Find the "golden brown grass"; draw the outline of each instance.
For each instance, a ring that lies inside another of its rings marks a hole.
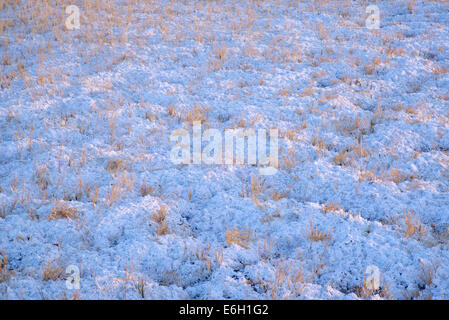
[[[8,281],[14,273],[11,269],[10,271],[9,261],[8,258],[3,250],[1,250],[0,253],[0,283]]]
[[[169,116],[173,118],[178,116],[178,113],[175,106],[169,106],[167,107],[167,111],[169,115]]]
[[[410,13],[414,12],[413,11],[416,0],[408,0],[407,5],[407,7]]]
[[[62,275],[64,270],[62,266],[60,265],[55,261],[49,261],[44,267],[42,276],[44,281],[55,281],[59,279]]]
[[[425,293],[427,292],[418,289],[410,291],[407,290],[409,289],[405,289],[402,293],[403,297],[407,300],[433,300],[433,297],[431,293],[429,292]]]
[[[260,194],[266,191],[267,187],[265,183],[265,181],[262,177],[252,174],[250,179],[250,183],[249,184],[245,184],[243,190],[240,194],[241,197],[251,197],[251,198],[253,202],[257,202]]]
[[[343,210],[344,212],[344,208],[342,206],[338,205],[333,202],[327,202],[322,205],[322,209],[324,213],[333,212]]]
[[[319,229],[315,228],[313,221],[312,219],[310,222],[309,228],[306,229],[306,235],[309,240],[310,244],[310,248],[312,248],[313,241],[314,242],[323,242],[325,243],[331,240],[331,236],[329,232],[320,231]]]
[[[381,63],[381,61],[379,57],[374,57],[371,64],[367,65],[364,66],[363,69],[366,75],[371,75],[375,74],[377,68]]]
[[[437,271],[440,266],[438,263],[433,263],[427,264],[421,263],[420,268],[419,279],[428,287],[432,284],[435,277]]]
[[[0,204],[0,218],[4,218],[3,219],[10,213],[13,212],[15,208],[19,201],[19,199],[16,199],[10,202],[12,203],[8,206],[8,205],[9,204],[5,203]]]
[[[398,169],[394,168],[388,170],[385,168],[380,168],[376,165],[370,169],[362,168],[359,173],[359,182],[366,181],[384,181],[384,182],[388,181],[393,182],[397,184],[407,181],[413,181],[418,178],[416,174],[408,174]]]
[[[146,182],[142,182],[142,184],[140,186],[140,193],[142,197],[144,197],[148,195],[153,195],[154,191],[154,187],[145,183]]]
[[[41,191],[43,191],[47,189],[47,188],[51,183],[47,173],[47,165],[41,165],[36,168],[36,174],[35,172],[36,179]]]
[[[324,139],[320,137],[318,133],[317,132],[313,138],[312,138],[311,142],[312,146],[314,146],[319,154],[325,153],[328,150],[326,145]]]
[[[223,258],[224,256],[223,249],[221,248],[216,250],[215,251],[215,255],[214,253],[215,260],[219,267],[220,266],[221,266],[223,262]]]
[[[246,127],[246,123],[244,119],[241,119],[237,120],[231,124],[231,128],[234,129],[240,128],[244,128]]]
[[[361,145],[363,144],[356,144],[352,146],[350,146],[350,150],[352,150],[353,154],[361,158],[367,157],[371,154],[370,150],[366,149]]]
[[[204,106],[200,106],[199,103],[194,103],[194,108],[191,110],[186,112],[182,117],[182,121],[186,122],[192,125],[194,121],[199,121],[203,122],[206,121],[209,108],[208,108]]]
[[[387,177],[387,180],[391,181],[397,184],[406,181],[411,181],[417,178],[418,177],[414,174],[407,174],[398,169],[393,168],[393,169],[390,170]]]
[[[366,117],[362,119],[357,115],[353,120],[351,119],[344,118],[334,122],[334,124],[338,132],[343,135],[349,135],[358,136],[370,133],[373,131],[374,122],[373,118]],[[379,112],[383,110],[380,108]]]
[[[264,284],[267,290],[270,295],[270,299],[283,299],[287,298],[291,295],[295,296],[302,291],[304,287],[306,282],[310,281],[313,276],[309,279],[305,279],[303,268],[301,264],[301,258],[299,254],[299,265],[296,267],[297,262],[291,262],[281,261],[276,264],[275,269],[274,279],[270,282]],[[278,295],[283,291],[285,292],[284,296]]]
[[[4,218],[3,219],[7,216],[7,208],[5,204],[2,204],[0,207],[0,218]]]
[[[286,150],[285,149],[281,147],[281,155],[280,168],[289,170],[290,169],[294,168],[296,165],[296,151],[294,147],[291,147]]]
[[[349,157],[348,151],[345,149],[337,154],[333,159],[333,161],[336,165],[343,166],[344,166],[355,163],[354,162],[354,158],[353,156]]]
[[[51,220],[60,219],[77,219],[78,217],[77,212],[78,214],[79,210],[67,204],[63,201],[59,201],[54,204],[54,205],[51,210],[50,214],[48,218]]]
[[[134,186],[135,180],[134,176],[127,172],[127,171],[123,171],[117,178],[115,182],[112,186],[110,191],[105,200],[106,200],[106,205],[110,207],[111,206],[115,203],[119,201],[124,193],[130,191]]]
[[[119,171],[121,171],[126,167],[125,162],[124,160],[120,159],[112,159],[107,161],[106,168],[107,171],[112,174],[113,172],[114,174],[117,173]]]
[[[441,264],[433,262],[428,263],[420,262],[420,268],[418,276],[422,286],[418,289],[410,291],[407,289],[403,290],[402,294],[405,299],[410,300],[433,300],[433,294],[427,289],[432,286],[436,273]],[[442,290],[441,299],[444,300],[444,293]]]
[[[198,249],[195,254],[195,255],[197,259],[205,262],[207,267],[209,271],[212,271],[212,260],[210,257],[210,253],[211,245],[207,245],[207,246],[201,249]]]
[[[449,67],[435,66],[432,69],[432,73],[435,75],[443,75],[449,73]]]
[[[282,192],[278,192],[277,190],[273,190],[271,194],[274,201],[278,201],[284,198],[288,197],[289,193],[288,191]]]
[[[312,87],[305,88],[301,94],[300,93],[300,97],[305,97],[313,95],[315,92],[315,88],[311,86]]]
[[[253,231],[250,229],[244,230],[240,230],[240,228],[236,228],[233,230],[229,230],[227,227],[226,231],[225,238],[227,244],[230,245],[235,244],[243,248],[248,249],[249,247],[249,243]]]
[[[135,279],[134,284],[137,291],[142,299],[145,299],[145,289],[148,285],[148,282],[146,278],[142,276],[137,279]]]
[[[419,240],[422,240],[426,236],[429,231],[428,227],[421,223],[414,210],[404,209],[403,215],[399,218],[399,225],[401,233],[408,238],[413,237]]]
[[[392,293],[389,287],[391,285],[388,283],[384,283],[381,287],[374,289],[375,288],[374,283],[375,279],[374,278],[369,281],[364,276],[362,286],[357,286],[355,292],[357,296],[363,299],[367,299],[371,298],[375,295],[378,294],[381,298],[389,300],[393,299]],[[381,275],[379,281],[381,284],[382,280],[382,276]]]
[[[215,27],[213,19],[214,6],[200,2],[197,10],[208,13],[205,18],[198,14],[193,24],[180,25],[176,20],[180,12],[169,4],[163,11],[157,2],[146,2],[140,6],[136,0],[128,0],[129,13],[124,15],[116,1],[82,0],[82,31],[79,35],[64,30],[64,14],[55,9],[54,3],[48,0],[30,0],[22,7],[17,5],[17,20],[0,20],[0,36],[8,37],[19,24],[30,28],[30,34],[51,33],[62,49],[64,43],[73,43],[79,41],[89,46],[85,53],[80,50],[80,59],[87,62],[104,48],[110,48],[117,52],[101,68],[109,69],[132,58],[119,50],[121,45],[135,41],[144,49],[147,45],[145,37],[135,37],[133,33],[124,32],[118,35],[111,33],[110,30],[119,29],[127,31],[127,26],[137,24],[141,31],[153,28],[160,32],[163,40],[168,42],[179,41],[191,34],[192,39],[202,43],[206,47],[212,43],[210,59],[213,71],[222,68],[228,56],[236,50],[216,41],[211,31]],[[56,70],[46,70],[44,62],[50,59],[56,48],[51,40],[27,47],[19,35],[15,47],[23,47],[22,55],[16,55],[9,44],[4,45],[4,54],[0,56],[0,63],[9,67],[7,72],[0,74],[0,86],[8,89],[17,77],[23,79],[29,90],[35,84],[49,89],[49,93],[29,91],[33,98],[49,95],[54,86],[58,84],[58,76]],[[245,41],[244,55],[252,57],[262,57],[262,53],[257,44],[257,27],[252,30],[257,13],[251,6],[245,11],[239,11],[231,21],[233,36],[241,36]],[[360,181],[369,180],[391,181],[397,183],[415,180],[416,176],[396,169],[386,170],[381,168],[361,172]],[[283,63],[300,62],[305,58],[298,48],[283,49],[282,44],[288,40],[276,37],[271,45],[269,57]],[[182,119],[190,123],[207,120],[207,109],[196,104],[192,110],[183,110],[172,105],[167,108],[169,117]],[[335,155],[334,162],[339,165],[355,165],[355,158],[369,157],[373,151],[355,145]],[[125,173],[114,182],[109,194],[102,196],[110,206],[119,200],[124,190],[131,190],[133,183],[133,177]],[[422,238],[425,234],[425,227],[407,215],[401,218],[401,231],[405,236]],[[370,119],[357,119],[343,124],[340,128],[343,134],[357,134],[371,131]],[[50,180],[45,166],[37,166],[35,175],[36,183],[42,192],[41,199],[45,200],[48,196],[46,190],[57,182]],[[54,204],[49,219],[76,219],[78,211],[72,207]],[[250,182],[243,194],[257,201],[266,188],[259,178],[252,177]],[[23,141],[26,149],[36,153],[36,141],[40,139],[33,130],[25,131]],[[124,171],[127,166],[121,159],[107,161],[106,170],[115,175]],[[291,148],[285,153],[281,167],[287,169],[296,167],[295,149]],[[158,212],[152,220],[158,224],[157,234],[167,234],[168,230],[165,215]],[[28,61],[21,58],[35,51],[38,62],[37,75],[32,78],[29,74],[31,69]],[[383,50],[387,57],[395,57],[406,54],[405,49],[386,44]],[[319,24],[316,29],[323,44],[323,53],[327,50],[325,41],[330,38],[331,29]],[[5,218],[15,207],[15,203],[26,202],[26,195],[19,196],[13,205],[0,205],[0,217]],[[290,97],[296,95],[297,89],[281,83],[277,90],[281,97]],[[366,74],[375,74],[379,67],[384,62],[377,58],[364,67]],[[309,236],[317,241],[325,241],[327,234],[311,227]],[[328,1],[311,1],[312,10],[320,12],[327,10]],[[142,196],[158,194],[153,186],[142,184],[139,191]],[[95,206],[99,198],[98,187],[94,187],[91,191],[85,192]],[[295,128],[285,132],[285,137],[294,142],[301,138]],[[419,109],[405,107],[394,111],[404,111],[406,115],[415,116],[422,114]],[[158,19],[146,19],[143,23],[135,19],[143,14],[162,13]],[[325,213],[343,209],[334,203],[325,203],[322,208]],[[430,65],[435,76],[448,74],[448,68]],[[320,151],[326,151],[324,140],[318,137],[311,142]],[[277,201],[288,196],[288,192],[275,191],[271,193],[272,200]],[[314,96],[316,90],[312,85],[305,88],[300,97]],[[111,117],[110,128],[114,135],[118,135],[119,124]],[[20,3],[17,0],[0,1],[0,9]],[[323,54],[312,58],[314,63],[329,61],[330,57]],[[146,119],[155,122],[159,120],[153,112],[145,112]],[[119,152],[124,150],[124,142],[114,140],[114,145]],[[242,93],[250,86],[241,80],[237,85]],[[280,270],[277,283],[285,283],[285,272]],[[86,165],[86,152],[80,156],[80,168]],[[15,182],[12,187],[19,194],[22,187],[21,182]],[[71,116],[65,116],[63,120],[65,127],[70,128]],[[408,0],[407,7],[410,12],[414,10],[415,0]],[[272,81],[269,75],[260,80],[259,86]],[[14,111],[8,112],[8,121],[16,121]],[[82,182],[76,192],[75,199],[81,199]],[[266,214],[265,222],[281,215],[277,213],[271,215]],[[113,86],[105,80],[104,90],[110,92]],[[239,127],[247,127],[244,118],[235,123]],[[104,18],[100,26],[95,26],[100,13]],[[61,0],[56,7],[70,4],[69,0]],[[333,99],[330,94],[319,101],[326,102]],[[265,20],[266,28],[270,29],[270,17]],[[63,172],[57,186],[63,185]],[[192,191],[189,189],[188,198],[192,200]],[[416,152],[412,157],[416,159],[420,152]],[[348,7],[351,1],[346,1],[344,6]],[[316,108],[314,114],[323,112]],[[302,129],[308,127],[304,120]],[[260,0],[255,5],[261,8]],[[63,199],[73,198],[71,194]],[[448,94],[440,99],[448,99]],[[64,163],[57,168],[64,167]]]
[[[286,130],[281,133],[282,137],[286,138],[292,141],[296,141],[297,135],[297,131],[294,129],[290,129]]]
[[[167,214],[169,209],[165,206],[163,206],[157,210],[154,210],[150,217],[151,220],[157,223],[156,235],[160,236],[165,235],[170,233],[171,232],[166,221]]]
[[[267,238],[264,239],[263,247],[258,246],[258,254],[259,260],[266,261],[268,260],[271,254],[271,252],[273,248],[273,241],[271,238],[269,242]]]

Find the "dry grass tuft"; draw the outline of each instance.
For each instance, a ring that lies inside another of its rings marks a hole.
[[[151,186],[146,184],[147,183],[142,183],[140,187],[140,193],[142,197],[144,197],[148,195],[152,195],[154,191],[154,187]]]
[[[311,143],[316,149],[319,154],[326,152],[328,150],[324,140],[320,137],[319,137],[318,133],[312,138]]]
[[[51,261],[45,265],[43,272],[43,280],[46,281],[50,281],[48,280],[54,281],[58,280],[63,274],[64,270],[62,266],[58,265],[55,261]]]
[[[310,248],[312,248],[313,241],[314,242],[323,242],[325,243],[331,240],[331,236],[329,232],[323,232],[315,228],[314,225],[313,221],[310,221],[310,225],[308,229],[306,231],[307,238],[309,239],[310,243]]]
[[[244,189],[240,194],[241,197],[251,197],[251,198],[253,202],[257,202],[258,196],[265,191],[266,191],[267,187],[265,184],[265,180],[260,177],[261,176],[256,176],[252,174],[250,179],[250,183],[244,185]]]
[[[433,298],[432,294],[431,293],[427,293],[427,295],[425,292],[418,289],[410,291],[410,293],[406,288],[402,293],[404,299],[409,300],[432,300]]]
[[[0,252],[1,253],[0,258],[0,283],[4,282],[9,280],[13,274],[13,271],[9,269],[9,261],[7,257],[5,252],[2,249]]]
[[[19,199],[15,199],[14,202],[13,200],[9,206],[5,203],[0,204],[0,218],[6,218],[6,217],[9,213],[13,212],[16,206],[19,201]]]
[[[110,173],[117,173],[117,171],[123,171],[126,166],[125,165],[125,161],[120,159],[111,159],[113,160],[108,160],[106,166],[106,170]]]
[[[333,212],[343,210],[344,212],[344,208],[343,207],[332,202],[327,202],[322,205],[322,209],[324,213]]]
[[[201,249],[197,249],[196,253],[195,251],[195,256],[197,259],[205,262],[207,267],[209,271],[212,271],[212,260],[210,257],[210,252],[211,246],[210,244],[208,245],[200,250]]]
[[[340,152],[334,157],[333,162],[337,165],[341,166],[345,166],[350,164],[354,162],[354,157],[350,158],[347,150],[344,150]]]
[[[282,137],[289,139],[291,141],[296,141],[297,139],[297,130],[293,129],[287,129],[287,130],[281,133]]]
[[[435,66],[432,69],[432,73],[435,75],[444,75],[448,73],[449,73],[449,67]]]
[[[374,283],[375,279],[374,278],[369,281],[364,276],[362,286],[357,286],[355,292],[357,296],[364,299],[368,299],[372,297],[377,294],[382,298],[389,300],[393,299],[392,293],[390,289],[389,288],[389,283],[385,283],[384,285],[379,288],[374,289]],[[380,283],[382,280],[382,275],[379,281]]]
[[[296,165],[296,152],[295,148],[291,147],[289,149],[284,152],[284,149],[281,149],[282,152],[282,156],[280,166],[283,169],[291,169],[295,167]]]
[[[157,225],[156,234],[160,236],[165,235],[170,233],[170,230],[166,221],[168,210],[166,206],[162,206],[159,210],[154,210],[150,217],[151,220],[157,223]]]
[[[168,106],[167,109],[167,111],[170,117],[173,118],[178,116],[178,113],[175,106]]]
[[[400,228],[401,233],[405,235],[407,238],[414,237],[418,239],[418,240],[422,240],[424,236],[426,236],[429,230],[429,228],[422,224],[416,216],[416,212],[412,210],[405,209],[403,215],[399,220]]]
[[[269,242],[265,237],[263,247],[258,246],[258,254],[259,260],[266,261],[268,260],[271,254],[272,249],[273,245],[273,241],[271,238]]]
[[[204,122],[207,118],[207,114],[209,109],[206,107],[200,107],[198,103],[194,103],[194,107],[191,111],[187,111],[187,112],[182,118],[183,121],[191,124],[195,121],[199,121]]]
[[[417,178],[418,177],[414,174],[407,174],[403,172],[400,170],[394,168],[390,170],[386,178],[386,179],[395,183],[398,184],[405,181],[411,181]]]
[[[60,219],[64,218],[67,219],[76,219],[78,218],[77,214],[79,210],[67,204],[63,201],[58,201],[53,207],[48,218],[51,220]]]
[[[416,0],[408,0],[407,7],[410,13],[414,12],[413,11]]]
[[[288,197],[289,193],[288,191],[282,192],[278,192],[277,190],[273,190],[271,194],[272,194],[272,198],[274,201],[278,201],[284,198]]]
[[[249,242],[252,234],[252,230],[251,229],[245,230],[240,230],[239,228],[233,229],[235,230],[230,230],[227,228],[225,236],[226,243],[229,245],[235,244],[246,249],[248,249],[249,245]]]
[[[437,271],[440,265],[432,263],[433,264],[427,264],[421,263],[420,268],[420,270],[419,279],[428,287],[432,284],[435,277]]]
[[[125,171],[125,172],[121,174],[111,188],[110,193],[107,195],[106,200],[106,205],[111,206],[116,202],[120,200],[123,192],[129,192],[134,186],[135,181],[134,176]]]
[[[135,279],[134,284],[135,287],[137,291],[142,299],[145,299],[145,289],[148,285],[148,282],[145,277],[142,276],[137,279]]]
[[[381,63],[381,61],[379,57],[375,57],[374,59],[373,57],[372,63],[363,67],[363,69],[366,75],[373,75],[376,71],[377,65],[378,67]]]
[[[304,276],[303,269],[301,265],[301,258],[299,253],[299,264],[298,268],[293,266],[297,263],[293,262],[280,261],[275,268],[274,278],[272,282],[266,284],[271,299],[284,299],[291,295],[295,296],[302,291],[306,282],[312,279],[305,279]],[[318,271],[318,268],[315,268],[315,271]]]
[[[7,209],[5,204],[2,204],[0,207],[0,218],[4,219],[7,215]]]
[[[379,168],[376,164],[373,168],[369,169],[365,168],[360,171],[359,176],[359,182],[366,181],[373,181],[377,180],[382,181],[388,181],[393,182],[397,184],[407,181],[413,181],[419,177],[415,174],[408,174],[398,169],[394,168],[390,169],[389,171],[385,168]]]

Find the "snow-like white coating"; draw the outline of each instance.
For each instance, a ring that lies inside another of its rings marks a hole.
[[[447,1],[360,0],[180,1],[32,1],[6,0],[0,7],[0,299],[270,299],[445,299],[449,294],[449,5]],[[274,175],[261,175],[257,165],[201,164],[174,164],[170,159],[172,131],[183,128],[191,135],[193,120],[202,121],[202,131],[212,127],[222,133],[231,128],[279,129],[279,168]],[[80,27],[67,30],[65,8],[72,3],[80,9]],[[369,29],[366,24],[368,5],[378,5],[380,29]],[[80,270],[80,290],[67,286],[67,266]],[[377,286],[370,291],[367,270],[379,270]]]

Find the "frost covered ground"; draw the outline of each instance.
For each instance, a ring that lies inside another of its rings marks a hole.
[[[349,0],[251,1],[101,1],[3,0],[0,6],[0,299],[312,299],[445,299],[449,292],[449,1],[353,1]],[[275,175],[260,176],[256,166],[213,164],[178,165],[169,160],[175,143],[169,139],[174,130],[184,128],[191,134],[193,120],[202,121],[202,128],[279,129],[279,169]],[[66,6],[76,4],[80,11],[80,28],[68,31]],[[375,4],[380,10],[380,29],[368,30],[366,7]],[[80,271],[80,290],[68,287],[66,267]]]

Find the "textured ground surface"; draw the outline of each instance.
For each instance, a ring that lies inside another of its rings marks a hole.
[[[65,27],[67,1],[8,1],[0,6],[0,249],[0,298],[11,299],[101,299],[272,299],[445,298],[449,293],[449,5],[447,1],[375,1],[380,10],[380,30],[366,29],[368,1],[144,1],[74,1],[81,11],[80,28],[70,31]],[[279,171],[273,176],[259,176],[258,168],[247,165],[174,165],[170,160],[170,134],[181,127],[191,132],[192,120],[201,120],[203,128],[279,129]],[[81,269],[81,290],[67,289],[65,269],[71,264]],[[372,265],[380,271],[379,287],[372,291],[365,278]]]

